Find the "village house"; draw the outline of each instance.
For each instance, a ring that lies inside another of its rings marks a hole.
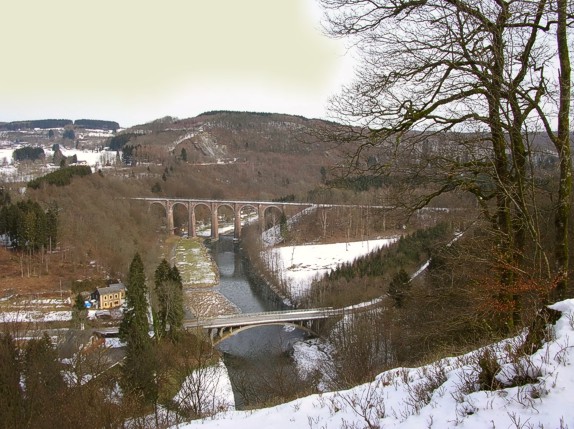
[[[101,288],[97,288],[95,292],[92,295],[92,299],[97,301],[98,308],[103,309],[108,309],[117,307],[121,306],[124,302],[125,298],[125,286],[121,283],[117,283]]]

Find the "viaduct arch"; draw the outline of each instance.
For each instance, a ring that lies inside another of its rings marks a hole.
[[[173,234],[175,229],[174,214],[174,209],[179,205],[183,206],[187,212],[188,223],[189,227],[189,237],[197,237],[196,220],[196,208],[201,206],[205,207],[210,211],[211,221],[211,239],[216,240],[219,238],[219,209],[223,207],[228,207],[234,214],[234,239],[241,239],[241,213],[245,208],[249,208],[257,213],[260,229],[263,230],[266,211],[273,208],[279,210],[282,214],[286,214],[286,210],[288,206],[303,209],[313,206],[313,204],[307,203],[285,203],[254,201],[222,200],[194,199],[158,198],[132,198],[136,200],[142,200],[148,203],[150,207],[155,204],[161,206],[165,211],[167,219],[167,227],[170,234]]]

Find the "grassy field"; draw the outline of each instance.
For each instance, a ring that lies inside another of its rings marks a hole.
[[[185,305],[195,317],[207,317],[235,313],[239,312],[236,306],[218,291],[214,289],[219,285],[219,274],[217,266],[206,248],[202,243],[202,238],[187,239],[174,237],[168,240],[168,245],[171,249],[172,261],[177,267],[182,278],[185,298]]]
[[[214,261],[206,248],[202,243],[202,238],[196,238],[188,239],[180,238],[176,238],[173,244],[172,261],[177,267],[182,278],[184,288],[193,287],[193,288],[204,287],[209,288],[218,284],[218,271]]]

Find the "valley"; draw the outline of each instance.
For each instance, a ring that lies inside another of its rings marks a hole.
[[[107,130],[84,129],[73,124],[51,129],[5,129],[0,131],[1,222],[4,247],[0,248],[0,326],[19,341],[29,333],[49,332],[56,345],[65,332],[83,339],[80,348],[92,350],[85,355],[70,352],[51,363],[64,371],[77,371],[77,380],[103,372],[102,384],[78,383],[77,390],[96,396],[122,387],[128,370],[144,370],[148,358],[159,377],[144,386],[145,372],[134,383],[156,399],[150,403],[120,392],[119,404],[137,404],[136,408],[118,406],[118,416],[100,418],[110,426],[141,417],[143,427],[164,427],[227,410],[275,405],[305,395],[342,391],[372,380],[385,370],[429,362],[437,355],[488,344],[509,332],[506,320],[513,310],[493,291],[496,268],[483,269],[493,251],[487,239],[490,230],[479,206],[461,189],[443,193],[421,208],[406,205],[406,196],[419,199],[433,189],[434,181],[427,175],[414,182],[399,171],[392,178],[365,173],[351,177],[339,169],[348,147],[326,137],[340,130],[337,124],[294,116],[237,112],[211,112],[189,119],[166,118],[126,129]],[[255,328],[229,336],[213,349],[214,333],[191,330],[174,333],[170,326],[186,321],[222,315],[274,310],[282,308],[348,308],[347,314],[328,319],[307,331],[285,326]],[[131,297],[119,309],[83,308],[82,303],[97,304],[97,294],[111,284],[132,285],[135,256],[141,258],[147,305],[145,313],[152,344],[130,361],[130,340],[104,337],[120,332]],[[530,285],[520,293],[522,325],[532,320],[532,311],[547,285]],[[182,318],[165,323],[178,290],[181,283]],[[442,151],[455,140],[430,135],[428,151]],[[57,217],[57,230],[46,229],[38,210]],[[202,387],[204,377],[220,380],[222,389]],[[368,162],[385,163],[386,152],[370,153]],[[541,151],[540,165],[550,165],[555,154]],[[178,274],[160,274],[163,261]],[[96,403],[102,409],[110,404],[104,394]],[[41,154],[36,159],[15,159],[23,154]],[[228,201],[245,202],[245,207],[238,210]],[[408,163],[423,163],[422,155]],[[329,420],[321,414],[316,422]],[[72,394],[67,386],[61,395]],[[115,359],[107,363],[106,353]]]

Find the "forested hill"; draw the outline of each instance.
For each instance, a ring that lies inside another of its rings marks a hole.
[[[207,158],[229,158],[242,157],[248,152],[270,152],[288,154],[300,154],[314,152],[323,152],[330,147],[319,141],[315,136],[319,127],[328,126],[329,122],[286,114],[218,111],[204,113],[194,118],[180,119],[165,117],[149,123],[133,127],[124,132],[133,134],[130,144],[143,146],[153,144],[172,145],[172,150],[177,148],[178,152],[184,147],[188,155],[195,156],[197,161]]]
[[[322,153],[329,155],[328,151],[334,151],[342,143],[316,137],[319,135],[336,134],[335,130],[340,130],[342,125],[319,119],[310,119],[302,116],[276,113],[223,111],[209,111],[192,118],[180,119],[167,116],[145,124],[137,125],[124,131],[110,146],[119,149],[125,145],[147,147],[154,145],[168,147],[177,154],[183,149],[197,161],[241,157],[250,152],[262,153],[301,154]],[[552,146],[545,134],[532,133],[533,147],[544,150],[552,150]],[[448,145],[450,139],[442,135],[429,135],[427,140],[433,145]]]
[[[119,124],[115,121],[86,119],[79,119],[74,121],[70,119],[40,119],[38,120],[28,120],[16,121],[4,123],[0,123],[0,130],[11,131],[34,129],[45,129],[71,127],[89,129],[116,130],[120,128]]]

